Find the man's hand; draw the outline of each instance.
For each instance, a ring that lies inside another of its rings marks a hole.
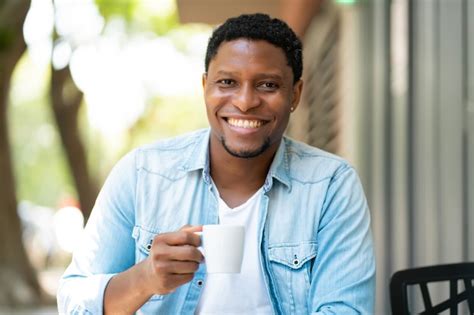
[[[200,238],[195,232],[202,231],[202,226],[191,226],[187,225],[182,227],[179,231],[175,232],[160,234],[155,237],[153,241],[149,256],[146,261],[148,277],[147,277],[148,287],[153,294],[167,294],[176,290],[176,288],[192,280],[196,271],[199,267],[199,263],[203,260],[203,255],[197,248],[201,243]]]
[[[153,294],[165,294],[173,292],[176,288],[192,280],[194,274],[203,258],[202,254],[197,248],[200,244],[200,238],[195,232],[202,231],[202,226],[184,226],[179,231],[157,235],[153,241],[149,257],[125,271],[118,274],[111,278],[106,288],[104,295],[104,314],[134,314]]]

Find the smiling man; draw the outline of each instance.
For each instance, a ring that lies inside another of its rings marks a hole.
[[[262,14],[252,14],[229,19],[214,31],[209,41],[202,80],[206,107],[210,128],[136,149],[124,157],[111,172],[99,196],[86,228],[82,245],[74,254],[73,261],[63,276],[58,293],[59,313],[88,314],[130,314],[136,312],[142,314],[367,314],[373,313],[375,269],[368,208],[360,182],[353,168],[340,158],[283,136],[290,115],[297,107],[303,86],[301,42],[285,23]],[[238,224],[246,227],[243,267],[240,274],[218,275],[206,274],[202,255],[198,248],[201,239],[193,232],[200,231],[203,224]]]

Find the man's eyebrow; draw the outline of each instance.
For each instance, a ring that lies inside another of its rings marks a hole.
[[[258,78],[268,78],[276,80],[282,80],[283,78],[283,76],[277,73],[260,73],[255,76]],[[219,70],[218,72],[217,70],[217,75],[231,76],[235,76],[238,75],[238,72],[231,71]]]
[[[283,76],[279,74],[275,73],[260,73],[262,74],[258,74],[257,77],[274,79],[275,80],[282,80],[283,78]]]
[[[220,70],[216,73],[219,75],[228,75],[232,76],[237,75],[237,72],[228,71]]]

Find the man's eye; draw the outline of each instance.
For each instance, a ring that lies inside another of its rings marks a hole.
[[[223,79],[221,80],[220,81],[219,79],[218,84],[225,86],[229,86],[235,83],[234,82],[234,81],[230,79]]]
[[[263,89],[268,90],[274,90],[278,89],[279,86],[276,83],[272,82],[265,82],[260,85]]]

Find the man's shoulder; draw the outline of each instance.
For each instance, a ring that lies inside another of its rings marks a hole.
[[[303,182],[316,182],[336,176],[339,173],[353,168],[346,160],[339,156],[321,149],[287,137],[285,137],[285,140],[287,156],[290,173],[292,178]]]
[[[207,138],[209,132],[207,128],[194,131],[190,132],[173,137],[161,139],[149,144],[143,145],[137,148],[139,152],[148,153],[155,151],[179,151],[185,149],[190,146],[192,146],[206,138]]]
[[[170,138],[161,139],[153,143],[140,146],[134,150],[136,155],[137,165],[140,168],[150,169],[152,171],[167,168],[176,168],[178,171],[192,156],[196,157],[203,150],[203,146],[207,146],[209,130],[207,129],[202,129]]]

